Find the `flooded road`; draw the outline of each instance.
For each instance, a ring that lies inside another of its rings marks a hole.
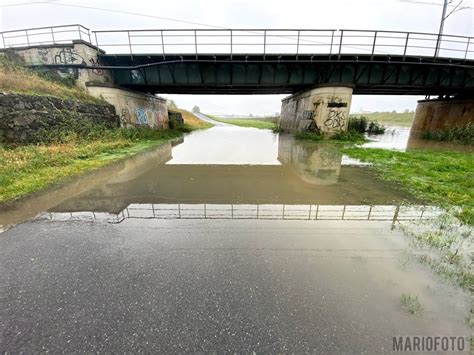
[[[326,209],[340,210],[346,206],[360,206],[365,212],[368,206],[380,205],[387,206],[393,211],[398,204],[423,204],[396,186],[380,180],[362,164],[342,155],[337,145],[298,141],[289,135],[275,134],[268,130],[238,127],[224,124],[205,130],[193,132],[174,144],[167,144],[78,178],[57,188],[41,192],[31,197],[1,207],[0,224],[5,228],[45,212],[62,213],[82,213],[86,216],[90,212],[117,214],[131,205],[159,204],[224,204],[278,205],[277,210],[283,205],[300,205],[315,206],[324,205]]]
[[[396,221],[429,218],[439,212],[412,197],[397,186],[380,180],[366,167],[343,156],[336,145],[296,141],[291,136],[250,128],[230,127],[226,124],[191,133],[179,142],[167,144],[73,180],[61,186],[3,207],[0,216],[0,223],[11,228],[0,235],[0,351],[134,351],[173,353],[180,352],[352,352],[383,353],[392,351],[392,338],[398,336],[467,336],[471,332],[463,320],[470,309],[469,295],[449,284],[441,283],[433,273],[410,256],[408,240],[400,230],[391,228]],[[418,295],[424,312],[415,318],[400,306],[401,294]]]

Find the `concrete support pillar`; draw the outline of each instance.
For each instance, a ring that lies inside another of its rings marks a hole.
[[[280,126],[283,130],[291,132],[300,131],[321,131],[329,134],[347,130],[350,107],[353,89],[350,87],[332,87],[328,86],[314,89],[292,95],[282,100],[282,105],[280,121]]]
[[[446,99],[424,100],[419,100],[416,110],[410,133],[410,138],[419,138],[424,132],[429,131],[433,132],[458,127],[464,127],[469,123],[474,124],[474,98],[468,98],[464,99]]]

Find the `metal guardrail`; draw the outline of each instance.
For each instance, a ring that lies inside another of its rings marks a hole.
[[[299,55],[315,55],[322,54],[339,57],[346,54],[368,54],[372,56],[380,54],[407,56],[422,56],[436,58],[436,50],[439,46],[438,57],[465,59],[474,59],[474,37],[451,35],[441,35],[429,33],[368,30],[332,29],[184,29],[114,30],[92,31],[82,25],[66,25],[0,32],[3,48],[47,44],[66,43],[75,40],[83,40],[103,49],[109,54],[126,54],[130,55],[147,54],[160,54],[165,58],[170,54],[201,55],[228,54],[231,59],[235,55],[260,54],[264,56],[275,54],[294,55],[297,60]]]
[[[92,44],[91,30],[79,24],[75,24],[73,25],[67,25],[43,27],[6,31],[0,32],[2,48],[19,47],[42,45],[61,44],[70,43],[74,40],[82,40]]]

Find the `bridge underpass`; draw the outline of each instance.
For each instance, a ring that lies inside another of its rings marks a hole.
[[[164,30],[160,29],[92,31],[80,25],[72,25],[1,32],[3,48],[13,48],[30,65],[78,71],[78,83],[87,88],[92,95],[101,96],[110,101],[119,113],[129,107],[123,101],[115,99],[119,92],[111,91],[111,87],[151,94],[279,94],[286,93],[294,95],[283,101],[281,126],[288,131],[314,129],[331,132],[346,129],[352,94],[441,96],[442,100],[423,103],[424,108],[418,115],[418,121],[436,122],[436,127],[461,125],[471,121],[474,114],[474,41],[472,37],[412,32],[320,29],[314,30],[290,29],[202,29]],[[457,101],[447,100],[454,97]]]

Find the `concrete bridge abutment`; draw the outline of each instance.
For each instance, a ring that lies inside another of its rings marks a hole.
[[[147,126],[153,128],[165,129],[169,128],[169,120],[166,100],[158,96],[126,89],[115,85],[113,73],[109,70],[99,68],[100,64],[100,55],[106,53],[87,42],[80,40],[67,44],[59,44],[19,47],[11,50],[28,66],[42,66],[57,73],[60,77],[72,80],[76,86],[82,89],[92,96],[102,99],[113,106],[120,119],[121,126],[127,128],[132,127]]]
[[[421,138],[424,132],[433,132],[456,128],[461,128],[465,127],[469,124],[474,124],[474,98],[450,98],[448,99],[431,99],[418,101],[416,110],[410,133],[410,138]]]
[[[342,131],[346,131],[348,126],[348,120],[352,96],[353,88],[346,86],[325,86],[294,94],[282,100],[282,105],[280,121],[280,128],[285,131],[291,132],[312,131],[318,131],[329,134],[333,134]]]

